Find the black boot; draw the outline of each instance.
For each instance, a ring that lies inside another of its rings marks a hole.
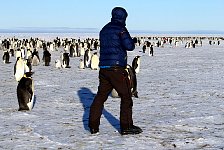
[[[130,127],[125,129],[121,129],[121,135],[134,134],[139,134],[143,132],[141,128],[137,126],[134,126],[134,125]]]
[[[99,132],[99,129],[95,129],[91,128],[90,129],[91,134],[95,134]]]

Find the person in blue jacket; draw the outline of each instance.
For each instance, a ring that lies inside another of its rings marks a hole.
[[[120,131],[121,135],[132,134],[138,134],[142,132],[141,128],[133,124],[132,113],[133,102],[128,74],[125,69],[127,65],[127,51],[133,51],[135,48],[135,44],[138,40],[136,38],[132,39],[128,31],[125,26],[126,26],[126,19],[128,15],[125,9],[121,7],[115,7],[112,11],[112,17],[110,22],[104,26],[100,32],[99,38],[100,40],[100,56],[99,61],[100,59],[99,65],[100,69],[99,74],[99,82],[98,91],[92,103],[90,108],[89,121],[88,125],[92,134],[99,133],[100,118],[102,114],[102,111],[104,107],[104,103],[107,99],[113,88],[117,91],[121,99],[120,108]]]

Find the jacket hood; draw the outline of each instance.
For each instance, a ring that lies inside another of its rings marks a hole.
[[[115,7],[112,11],[112,16],[111,20],[112,22],[116,22],[116,21],[120,23],[125,26],[126,24],[126,19],[128,15],[125,9],[121,7]]]

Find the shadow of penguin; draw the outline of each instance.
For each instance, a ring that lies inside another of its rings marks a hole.
[[[84,110],[83,115],[83,125],[85,130],[89,130],[88,123],[89,119],[89,115],[90,107],[96,94],[92,93],[90,89],[83,87],[78,91],[78,94]],[[113,127],[114,127],[118,132],[120,128],[120,121],[116,118],[110,113],[105,109],[104,109],[102,113],[104,116]]]

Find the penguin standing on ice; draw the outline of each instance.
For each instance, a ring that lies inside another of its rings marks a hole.
[[[34,92],[34,83],[31,77],[31,75],[34,73],[30,72],[25,73],[24,75],[19,82],[17,88],[17,95],[19,106],[18,112],[19,111],[21,111],[32,110],[32,109],[34,105],[35,100],[34,97],[35,99]]]
[[[132,95],[133,96],[137,98],[138,98],[137,85],[137,81],[135,69],[129,65],[127,65],[126,71],[128,72],[128,76],[129,78],[130,84]]]
[[[65,68],[70,68],[69,64],[70,58],[69,57],[69,53],[66,53],[66,52],[62,54],[62,67]]]
[[[16,52],[16,58],[21,57],[22,57],[22,54],[21,49],[17,49]]]
[[[90,49],[88,49],[85,51],[84,58],[84,64],[86,68],[89,68],[90,67],[91,59],[91,54]]]
[[[37,50],[35,48],[34,51],[32,53],[32,65],[35,66],[39,65],[40,61],[39,54]]]
[[[10,49],[9,51],[11,56],[14,57],[14,49]]]
[[[139,74],[140,68],[140,56],[136,56],[133,60],[132,63],[132,67],[137,75],[138,72]]]
[[[58,58],[55,62],[55,67],[59,69],[62,68],[62,65],[60,60]]]
[[[23,76],[24,76],[26,66],[25,68],[25,65],[24,60],[20,57],[18,57],[16,62],[14,66],[14,75],[16,79],[17,82],[18,80],[18,83]]]
[[[6,63],[11,63],[9,61],[10,55],[8,51],[5,51],[3,55],[3,61],[6,65]]]
[[[45,48],[43,54],[43,61],[45,62],[45,66],[49,66],[51,61],[51,55],[49,51]]]
[[[75,44],[75,49],[74,56],[76,57],[80,57],[81,56],[80,51],[80,45],[79,47],[78,43]]]
[[[154,54],[153,45],[150,45],[150,50],[149,55],[154,56]]]
[[[26,59],[27,53],[27,48],[26,50],[23,46],[21,49],[21,57],[24,59]]]
[[[146,44],[144,44],[142,48],[144,54],[146,51]]]
[[[70,53],[70,57],[76,56],[75,55],[75,51],[74,44],[71,44],[70,49],[69,47]]]
[[[132,95],[133,96],[137,98],[138,98],[137,85],[137,81],[136,74],[134,68],[129,65],[127,65],[126,70],[127,71],[130,84],[131,91]],[[114,98],[118,98],[119,96],[116,90],[114,89],[112,89],[111,94],[112,97]]]
[[[81,69],[85,69],[84,63],[83,59],[80,59],[79,69],[80,68]]]
[[[98,70],[99,64],[99,58],[97,54],[97,52],[96,52],[92,55],[91,60],[91,69],[94,70]]]
[[[84,56],[85,52],[85,51],[84,47],[81,47],[80,50],[80,56]]]
[[[54,51],[55,50],[55,46],[53,42],[50,43],[50,49],[49,47],[50,51]]]

